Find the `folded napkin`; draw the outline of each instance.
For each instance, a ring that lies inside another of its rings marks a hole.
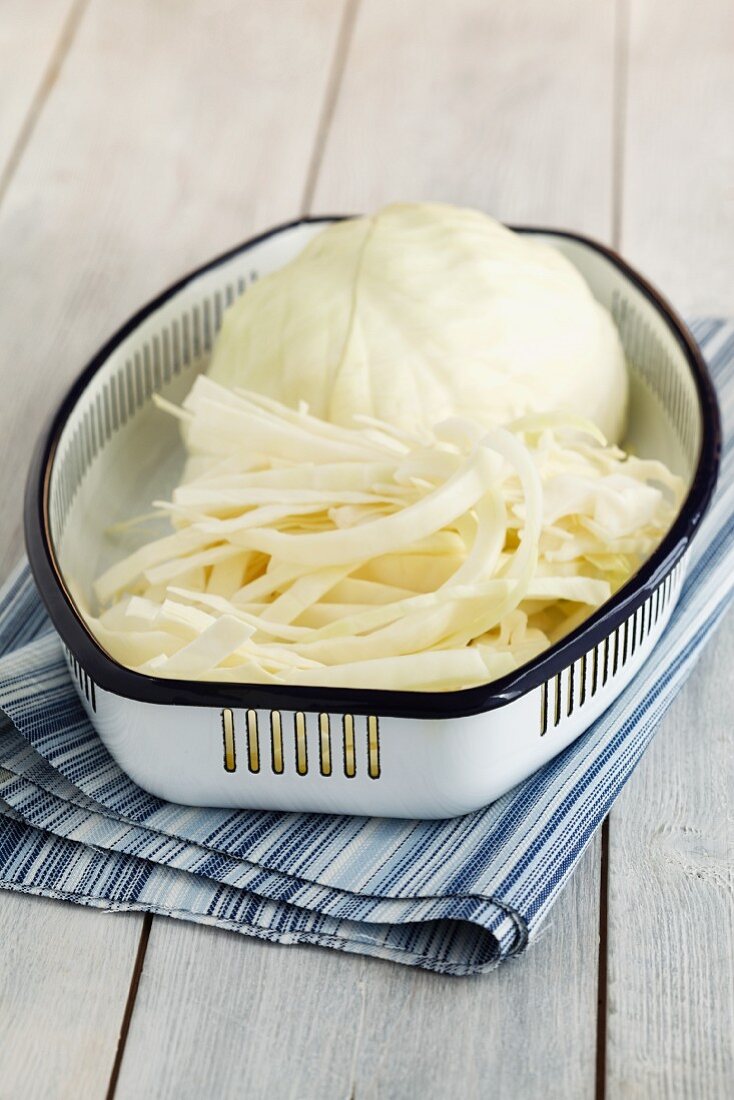
[[[0,886],[110,910],[137,910],[210,924],[281,943],[308,942],[462,976],[485,969],[525,949],[650,741],[655,728],[726,609],[734,586],[734,457],[728,447],[717,496],[693,547],[688,579],[671,624],[640,674],[592,728],[557,758],[485,810],[447,821],[410,821],[182,807],[161,801],[138,788],[117,766],[95,734],[77,700],[58,639],[46,617],[24,562],[0,591],[0,765]],[[734,426],[734,324],[704,320],[693,327],[717,381],[728,443]]]

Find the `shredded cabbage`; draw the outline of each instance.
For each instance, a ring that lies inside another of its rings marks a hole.
[[[682,495],[682,483],[660,463],[636,458],[604,443],[597,425],[574,414],[542,413],[490,428],[480,420],[455,416],[415,431],[366,416],[350,425],[327,423],[308,411],[200,376],[179,410],[159,398],[160,408],[181,418],[189,457],[184,482],[155,508],[170,519],[172,533],[135,550],[104,573],[95,585],[98,610],[84,613],[103,647],[122,663],[155,676],[232,682],[345,686],[437,691],[469,687],[500,677],[537,655],[609,598],[642,563],[669,528]],[[129,523],[116,528],[117,538],[130,538]]]

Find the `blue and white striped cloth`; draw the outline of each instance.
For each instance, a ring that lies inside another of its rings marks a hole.
[[[189,808],[168,804],[143,792],[118,768],[95,735],[78,702],[56,638],[23,563],[0,592],[0,742],[0,886],[111,910],[138,910],[210,924],[281,943],[308,942],[458,975],[478,972],[522,951],[533,936],[648,744],[659,721],[725,611],[734,589],[734,453],[727,447],[718,495],[694,544],[689,577],[672,622],[641,674],[591,730],[551,763],[484,811],[448,821],[407,821]],[[734,324],[706,320],[693,326],[717,381],[728,443],[734,427]]]

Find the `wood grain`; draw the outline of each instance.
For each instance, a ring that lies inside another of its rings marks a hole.
[[[693,9],[682,0],[633,0],[629,14],[628,96],[624,124],[624,160],[621,220],[625,253],[688,314],[734,313],[733,255],[734,251],[734,6],[729,0],[701,0]]]
[[[595,1068],[597,933],[599,852],[597,842],[590,847],[537,942],[521,957],[480,978],[465,980],[441,979],[422,972],[405,975],[392,966],[364,970],[365,1018],[355,1063],[354,1096],[368,1100],[418,1097],[439,1100],[451,1095],[476,1100],[492,1097],[547,1100],[593,1097]]]
[[[652,746],[612,813],[610,838],[608,1076],[607,1097],[698,1098],[730,1097],[734,1078],[734,816],[731,809],[734,784],[731,671],[734,654],[734,619],[729,615],[688,684],[664,720]]]
[[[17,464],[17,473],[0,481],[0,507],[6,519],[0,569],[5,574],[19,553],[22,480],[38,426],[91,354],[130,313],[179,275],[258,229],[297,213],[316,135],[342,8],[331,0],[281,0],[276,9],[264,0],[246,4],[228,0],[147,3],[143,0],[93,0],[80,26],[73,52],[61,74],[0,209],[0,253],[15,260],[1,272],[0,327],[5,335],[0,384],[14,393],[14,414],[5,425],[5,445]]]
[[[155,921],[152,931],[117,1089],[117,1100],[146,1096],[184,1100],[202,1097],[297,1097],[302,1100],[348,1097],[354,1038],[362,1010],[361,978],[365,962],[332,952],[304,947],[281,947],[175,921]]]
[[[734,818],[732,814],[734,739],[731,720],[734,698],[731,669],[734,652],[734,622],[730,615],[657,733],[654,744],[612,812],[610,833],[607,1097],[659,1097],[731,1097],[734,1074]],[[734,252],[734,130],[731,123],[734,100],[734,10],[728,0],[704,0],[693,13],[684,4],[636,0],[629,11],[628,83],[621,210],[622,248],[687,314],[733,312],[732,259]]]
[[[128,914],[113,925],[100,914],[61,903],[2,892],[0,902],[0,1098],[104,1096],[117,1043],[118,1032],[140,933],[140,917]],[[32,5],[5,0],[0,9],[0,194],[22,154],[65,56],[74,31],[74,6],[64,0],[40,0]],[[22,467],[4,462],[0,476],[1,482],[22,478]],[[6,401],[1,414],[4,434],[12,416],[12,405]],[[9,525],[3,525],[3,543]]]
[[[318,124],[339,21],[339,8],[328,0],[282,2],[277,19],[267,3],[149,3],[145,0],[92,0],[0,208],[0,256],[13,258],[2,266],[0,313],[3,347],[0,374],[3,392],[14,395],[2,408],[3,453],[14,457],[0,469],[0,507],[5,518],[0,546],[2,576],[19,555],[23,479],[36,434],[62,392],[93,351],[132,310],[189,267],[273,221],[291,217],[298,206]],[[53,902],[0,894],[0,932],[3,993],[0,1005],[0,1097],[103,1096],[112,1067],[142,924],[141,917],[111,917]]]
[[[0,196],[4,188],[10,161],[16,162],[21,155],[25,136],[30,132],[34,113],[39,110],[51,90],[56,73],[65,53],[64,29],[73,16],[75,7],[74,0],[36,0],[31,5],[24,0],[0,0]]]
[[[611,231],[614,3],[610,0],[587,3],[583,0],[523,0],[512,4],[471,0],[427,5],[420,0],[364,0],[360,8],[315,196],[315,210],[370,210],[390,201],[413,199],[438,200],[475,206],[509,222],[543,223],[585,231],[608,240]]]
[[[459,981],[312,949],[283,949],[159,922],[154,925],[122,1066],[117,1096],[195,1097],[209,1081],[213,1094],[304,1098],[469,1096],[574,1097],[594,1094],[600,849],[595,841],[540,939],[525,958],[479,979]],[[611,228],[613,24],[611,6],[602,4],[593,20],[582,2],[552,6],[525,0],[508,13],[503,5],[464,0],[451,6],[362,0],[345,53],[346,60],[314,190],[317,210],[372,208],[391,198],[439,197],[478,204],[509,217],[570,224],[607,237]],[[528,170],[528,149],[537,152],[538,165]],[[484,144],[474,142],[477,126],[484,135]],[[196,1002],[186,1014],[177,1006]]]
[[[141,918],[133,914],[107,915],[65,903],[3,892],[0,896],[0,1095],[3,1100],[39,1100],[104,1096],[107,1087],[140,934]]]
[[[173,1100],[243,1095],[308,1100],[397,1097],[441,1099],[454,1094],[473,1100],[493,1095],[509,1098],[593,1096],[595,1019],[592,1000],[596,963],[595,920],[597,851],[590,850],[539,942],[523,958],[483,977],[467,980],[441,977],[373,960],[306,947],[284,948],[171,921],[154,922],[116,1095],[119,1100],[148,1096]],[[573,1005],[577,997],[585,1011],[577,1015]]]

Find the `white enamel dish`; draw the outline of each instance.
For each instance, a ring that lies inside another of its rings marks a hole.
[[[176,424],[152,406],[153,392],[179,402],[204,367],[226,306],[254,280],[288,262],[328,219],[313,219],[278,227],[217,259],[167,291],[128,322],[99,353],[70,390],[40,442],[28,479],[25,514],[27,551],[39,591],[63,643],[82,704],[110,753],[140,786],[165,799],[185,804],[408,817],[444,817],[466,812],[490,802],[565,748],[611,703],[644,663],[669,619],[684,580],[688,548],[708,504],[716,479],[720,441],[718,410],[708,373],[686,328],[660,296],[613,253],[585,238],[548,230],[520,228],[555,245],[579,270],[618,326],[631,372],[631,410],[626,444],[640,455],[660,458],[685,479],[688,494],[673,528],[645,566],[615,597],[566,639],[514,674],[483,687],[440,693],[232,685],[158,679],[125,669],[106,654],[84,624],[71,593],[80,593],[92,605],[92,579],[125,551],[106,532],[114,522],[149,510],[151,499],[168,496],[182,467],[183,453]]]

